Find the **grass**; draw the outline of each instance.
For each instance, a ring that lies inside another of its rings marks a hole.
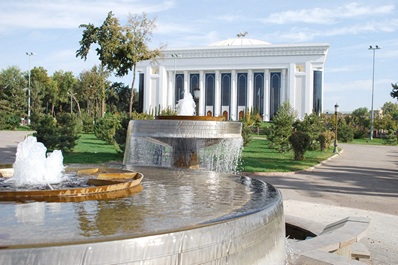
[[[291,172],[306,169],[320,163],[321,162],[334,155],[332,147],[323,152],[319,151],[308,151],[305,153],[305,157],[303,161],[297,161],[293,160],[294,154],[292,151],[285,153],[279,153],[272,149],[268,149],[268,141],[261,137],[255,136],[249,145],[244,148],[242,155],[242,171],[247,172]]]
[[[351,142],[349,143],[353,144],[370,145],[385,145],[385,143],[383,139],[379,138],[373,138],[372,142],[370,139],[366,138],[367,139],[363,138],[361,139],[355,139]]]
[[[113,161],[122,161],[123,154],[117,152],[113,145],[108,144],[103,141],[96,138],[94,134],[81,134],[79,140],[78,140],[73,152],[63,154],[64,158],[64,163],[68,164],[75,163],[95,164]]]
[[[324,152],[316,151],[307,151],[303,161],[295,161],[293,158],[294,155],[292,151],[284,154],[276,152],[275,150],[268,148],[268,142],[263,136],[254,136],[250,144],[244,148],[242,155],[242,163],[241,167],[243,172],[289,172],[301,170],[311,167],[332,156],[333,154],[333,147]],[[73,152],[64,154],[64,163],[69,164],[78,163],[91,164],[95,164],[113,161],[122,161],[123,154],[117,152],[113,145],[106,144],[105,142],[96,138],[94,134],[81,134],[80,139],[78,140]]]

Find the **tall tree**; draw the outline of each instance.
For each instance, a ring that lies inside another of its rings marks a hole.
[[[101,63],[101,74],[102,78],[101,89],[101,115],[103,118],[105,111],[105,82],[106,70],[113,70],[119,62],[114,60],[116,59],[115,53],[117,53],[123,39],[123,33],[122,28],[119,24],[119,20],[115,18],[112,12],[109,12],[107,17],[100,27],[96,27],[92,24],[84,24],[80,25],[80,28],[84,28],[82,39],[79,43],[81,48],[76,51],[76,57],[80,57],[86,61],[91,45],[96,44],[99,46],[95,49]]]
[[[129,115],[131,118],[134,99],[134,87],[136,79],[136,69],[137,63],[141,61],[154,59],[159,56],[160,56],[162,48],[151,50],[148,46],[148,41],[150,43],[153,32],[156,28],[156,18],[151,19],[147,17],[145,13],[141,15],[130,15],[127,24],[124,28],[124,39],[123,44],[118,51],[117,58],[118,65],[115,68],[117,76],[126,76],[131,70],[133,73],[133,77],[131,87],[131,91],[129,103]]]
[[[51,80],[47,73],[47,70],[42,67],[34,67],[31,71],[31,107],[32,113],[37,114],[42,113],[45,108],[44,104],[43,106],[43,101],[44,97],[48,92],[51,88]]]
[[[26,114],[27,110],[27,93],[25,89],[27,86],[27,80],[24,76],[22,72],[19,68],[15,66],[11,66],[6,69],[1,71],[0,74],[0,115],[9,114],[13,114],[22,115]]]

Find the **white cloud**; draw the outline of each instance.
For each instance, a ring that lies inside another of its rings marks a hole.
[[[270,15],[261,21],[266,23],[281,24],[295,23],[302,22],[300,23],[323,24],[329,24],[336,23],[338,20],[343,19],[354,18],[368,16],[391,14],[395,10],[395,5],[374,6],[364,6],[355,2],[343,6],[334,8],[335,9],[317,8],[296,10],[292,10],[276,13]]]
[[[44,0],[39,2],[35,1],[23,0],[25,1],[2,1],[0,4],[0,28],[4,30],[7,29],[12,30],[16,28],[53,29],[75,28],[82,23],[100,23],[106,16],[109,11],[113,11],[116,17],[123,19],[127,18],[128,14],[138,14],[143,12],[150,13],[160,12],[174,7],[175,2],[171,0],[155,1],[133,1],[117,0],[111,1],[101,0],[81,1],[77,0],[67,1],[58,1]]]

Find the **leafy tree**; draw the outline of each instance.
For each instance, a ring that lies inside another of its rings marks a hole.
[[[127,24],[124,28],[123,44],[120,48],[117,55],[118,65],[116,65],[115,69],[118,76],[126,76],[131,70],[133,73],[133,78],[131,86],[132,90],[129,102],[129,115],[131,118],[134,99],[134,91],[133,91],[136,79],[136,69],[137,63],[141,61],[154,59],[161,54],[161,49],[157,49],[151,50],[147,44],[151,39],[153,30],[156,29],[156,18],[149,19],[144,12],[142,15],[130,15]]]
[[[389,114],[390,116],[391,114],[392,119],[393,119],[398,122],[398,105],[397,103],[387,102],[386,103],[385,102],[381,108],[383,115]]]
[[[354,128],[348,124],[344,118],[339,118],[338,121],[338,128],[337,133],[338,137],[338,141],[345,142],[351,142],[354,138]]]
[[[75,92],[74,91],[77,81],[72,72],[65,72],[61,70],[59,70],[54,73],[52,77],[53,83],[51,87],[52,89],[52,96],[53,102],[52,113],[54,116],[54,104],[57,104],[57,102],[66,104],[70,102],[70,97],[74,97]]]
[[[51,89],[51,80],[47,73],[47,70],[42,67],[34,67],[31,71],[31,109],[32,113],[36,113],[37,114],[42,113],[45,108],[44,109],[43,102],[44,98],[46,94],[50,93]]]
[[[0,128],[7,129],[15,128],[20,122],[20,118],[24,116],[27,112],[27,92],[25,89],[27,85],[27,81],[19,68],[15,66],[12,66],[0,72]]]
[[[99,46],[95,49],[101,63],[100,71],[101,69],[101,117],[103,117],[105,113],[105,82],[106,72],[120,66],[120,60],[116,60],[116,54],[119,54],[120,46],[123,41],[123,32],[118,19],[114,17],[113,13],[109,12],[104,22],[100,27],[96,27],[92,24],[84,24],[80,25],[80,28],[84,28],[82,39],[79,43],[81,47],[76,52],[76,57],[80,57],[86,61],[91,45],[96,44]]]
[[[273,148],[280,152],[287,152],[290,148],[288,138],[292,133],[293,125],[295,118],[294,112],[290,105],[291,104],[287,101],[280,105],[276,114],[273,119],[273,123],[270,127],[268,131],[268,139],[270,142],[270,148]]]

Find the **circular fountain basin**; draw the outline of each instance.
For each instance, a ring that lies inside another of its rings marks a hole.
[[[0,227],[0,264],[58,264],[61,259],[63,264],[225,264],[284,264],[285,256],[285,227],[281,194],[274,187],[259,180],[243,176],[213,172],[189,170],[174,170],[150,167],[135,167],[129,169],[141,172],[145,175],[142,191],[131,196],[109,200],[55,203],[51,202],[32,202],[26,203],[4,202],[0,204],[2,223]]]
[[[47,188],[36,189],[27,187],[23,188],[3,189],[0,188],[0,201],[27,201],[31,200],[42,201],[48,200],[53,201],[70,201],[74,198],[81,200],[87,199],[87,200],[100,198],[96,195],[107,194],[106,198],[118,196],[125,193],[128,195],[132,190],[132,189],[140,184],[143,178],[143,174],[139,172],[135,172],[123,170],[106,168],[89,168],[85,169],[73,168],[67,168],[64,174],[74,175],[74,179],[79,179],[80,184],[74,185],[76,187],[64,187],[61,182],[55,188],[49,183]],[[14,172],[12,168],[7,168],[5,169],[0,169],[0,176],[6,178],[11,178]],[[138,189],[134,189],[136,192]]]

